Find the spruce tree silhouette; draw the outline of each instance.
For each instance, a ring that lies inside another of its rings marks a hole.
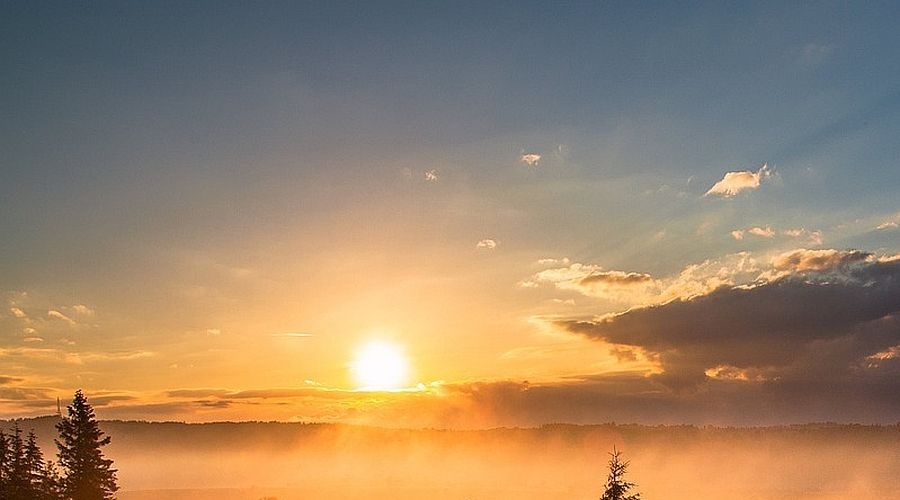
[[[59,451],[59,464],[62,469],[61,488],[65,500],[100,500],[113,499],[118,487],[112,460],[104,458],[100,448],[110,443],[110,438],[101,431],[95,418],[93,409],[88,403],[81,390],[77,390],[72,403],[67,408],[67,415],[56,426],[61,439],[55,441]]]
[[[640,500],[640,493],[628,495],[629,491],[636,485],[633,483],[625,481],[624,478],[629,462],[620,460],[620,452],[613,447],[613,452],[609,453],[611,457],[608,463],[609,473],[607,479],[605,491],[599,500]]]
[[[54,476],[52,467],[45,464],[33,430],[23,440],[21,428],[15,423],[11,434],[5,434],[0,430],[0,499],[7,500],[54,500],[58,498],[53,487]]]

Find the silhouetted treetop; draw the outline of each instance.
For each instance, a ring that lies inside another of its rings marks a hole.
[[[611,458],[608,463],[608,467],[609,471],[604,492],[599,500],[640,500],[640,493],[630,494],[628,493],[636,484],[625,481],[624,478],[629,462],[620,460],[620,452],[614,448],[613,452],[609,453]]]

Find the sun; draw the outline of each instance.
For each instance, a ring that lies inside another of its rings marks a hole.
[[[409,371],[409,363],[401,348],[396,345],[382,341],[373,341],[360,346],[356,353],[351,366],[352,373],[359,389],[366,390],[394,390],[402,388],[407,382]]]

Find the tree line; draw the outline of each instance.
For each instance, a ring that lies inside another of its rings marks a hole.
[[[56,462],[45,460],[33,430],[24,435],[17,423],[7,433],[0,429],[0,499],[9,500],[102,500],[113,499],[118,487],[113,461],[103,455],[101,448],[111,441],[100,429],[93,410],[80,389],[75,394],[71,405],[67,406],[67,413],[56,426],[59,436],[54,441],[58,450]]]

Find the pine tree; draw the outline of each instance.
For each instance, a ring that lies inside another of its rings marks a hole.
[[[67,415],[56,425],[61,439],[55,441],[59,451],[59,464],[62,469],[61,487],[65,500],[100,500],[113,499],[118,488],[112,460],[104,458],[100,448],[110,443],[110,438],[101,431],[95,418],[93,410],[80,389],[75,394],[72,404],[67,407]]]
[[[625,481],[624,478],[629,462],[620,460],[620,452],[614,448],[608,463],[609,473],[607,479],[605,491],[599,500],[640,500],[640,493],[629,495],[628,493],[636,484]]]

